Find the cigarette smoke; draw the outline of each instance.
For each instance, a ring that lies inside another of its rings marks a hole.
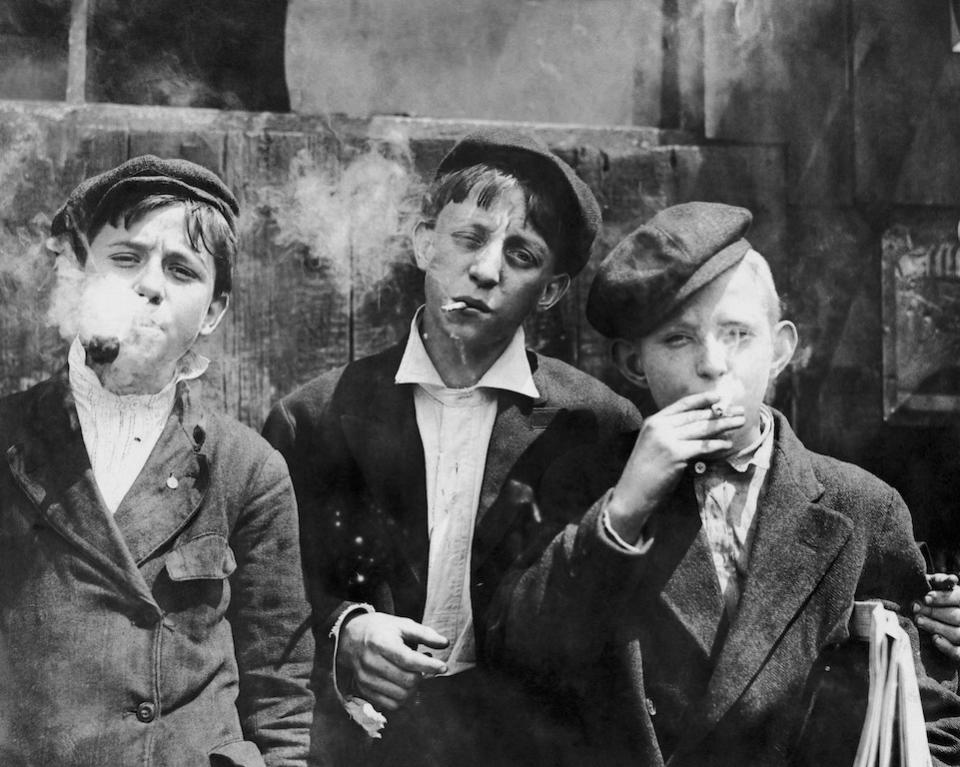
[[[304,254],[311,265],[325,265],[336,290],[345,295],[351,291],[361,299],[378,290],[397,264],[412,263],[410,233],[418,211],[423,185],[413,166],[409,145],[404,136],[395,135],[375,143],[367,150],[334,168],[321,167],[302,149],[291,163],[290,182],[269,200],[278,225],[275,241],[280,246]]]

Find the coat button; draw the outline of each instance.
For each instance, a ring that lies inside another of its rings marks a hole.
[[[136,716],[139,721],[143,723],[148,723],[153,721],[156,716],[156,706],[150,702],[141,702],[136,709]]]
[[[651,698],[647,697],[645,701],[648,712],[650,716],[655,716],[657,712],[656,706],[654,702]]]
[[[706,464],[702,461],[697,461],[694,465],[694,470],[697,474],[701,474],[705,473],[707,468]]]

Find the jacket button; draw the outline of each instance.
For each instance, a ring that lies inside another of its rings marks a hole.
[[[655,716],[657,712],[656,706],[654,702],[651,698],[647,697],[645,701],[648,712],[650,716]]]
[[[143,723],[148,723],[153,721],[156,716],[156,707],[153,703],[147,702],[141,702],[136,709],[136,716],[139,721]]]

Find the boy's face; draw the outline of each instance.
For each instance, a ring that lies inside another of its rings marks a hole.
[[[146,213],[127,228],[106,223],[90,243],[85,271],[90,274],[108,277],[116,284],[133,292],[136,308],[129,337],[121,340],[121,356],[126,353],[136,367],[133,377],[139,391],[158,391],[172,379],[178,360],[192,347],[198,336],[207,335],[217,327],[226,308],[228,296],[214,297],[215,264],[212,254],[195,250],[190,243],[186,229],[185,205],[172,204]]]
[[[554,275],[555,255],[541,236],[527,220],[527,208],[524,195],[518,186],[503,192],[485,208],[478,206],[476,188],[462,202],[447,204],[440,212],[433,227],[422,222],[416,229],[414,242],[418,263],[425,273],[425,328],[457,339],[468,348],[477,349],[495,346],[509,340],[526,317],[537,308],[549,308],[561,298],[569,282],[568,274]],[[441,307],[457,302],[464,304],[463,308],[445,311]]]
[[[694,294],[678,314],[632,346],[635,355],[633,371],[643,375],[658,408],[662,408],[689,394],[716,391],[721,394],[721,406],[738,405],[744,407],[746,424],[728,437],[734,441],[734,453],[749,445],[759,434],[759,411],[769,384],[788,363],[796,344],[796,329],[790,321],[773,322],[770,303],[776,299],[747,263],[741,262]]]

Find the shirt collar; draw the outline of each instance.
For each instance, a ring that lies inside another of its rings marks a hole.
[[[118,395],[104,388],[96,374],[86,363],[86,351],[77,336],[70,346],[68,354],[68,365],[70,386],[75,396],[88,402],[105,399],[114,400],[118,406],[156,408],[162,403],[172,403],[175,396],[176,386],[179,382],[196,379],[206,372],[209,362],[207,358],[191,350],[186,353],[178,362],[174,377],[161,391],[153,394],[140,394]]]
[[[774,425],[771,411],[766,405],[762,405],[759,411],[760,436],[754,442],[733,456],[727,457],[726,462],[735,470],[741,473],[745,472],[752,466],[764,469],[769,469],[772,455],[774,440]]]
[[[535,399],[540,396],[534,382],[525,347],[525,332],[520,325],[505,350],[474,386],[469,388],[490,388],[511,391]],[[426,350],[419,331],[423,305],[417,311],[412,321],[406,347],[395,377],[395,384],[416,384],[447,389]]]

